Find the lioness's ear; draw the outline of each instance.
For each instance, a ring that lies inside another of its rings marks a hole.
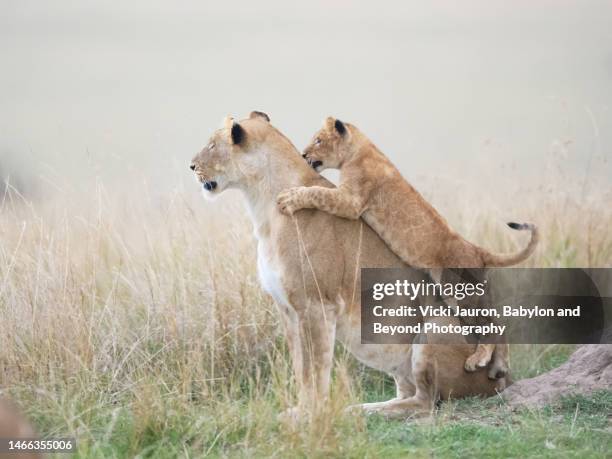
[[[346,128],[345,126],[340,120],[336,119],[334,125],[334,126],[336,130],[340,135],[344,135],[346,132]]]
[[[266,113],[259,111],[252,111],[249,116],[249,118],[253,119],[256,118],[261,118],[267,121],[268,122],[270,122],[270,118],[269,117]]]
[[[227,116],[224,121],[224,128],[229,131],[230,135],[230,139],[233,144],[239,144],[243,141],[245,136],[245,131],[231,116]]]
[[[231,116],[229,115],[225,117],[223,121],[223,128],[227,130],[228,131],[230,131],[232,126],[234,123],[234,118]]]
[[[336,119],[330,116],[324,120],[324,121],[323,125],[326,130],[331,132],[332,131],[334,130],[334,126],[336,121]]]
[[[235,122],[234,123],[231,128],[231,137],[232,143],[236,145],[240,144],[243,140],[245,136],[245,132],[241,125]]]

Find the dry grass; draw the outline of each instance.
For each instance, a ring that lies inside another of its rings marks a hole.
[[[30,203],[9,186],[0,207],[0,391],[19,401],[46,436],[71,435],[80,439],[79,455],[96,457],[224,455],[288,455],[335,454],[343,456],[376,455],[377,447],[369,440],[365,420],[340,416],[343,406],[356,399],[383,397],[389,390],[389,380],[359,366],[340,352],[334,378],[334,402],[317,428],[294,431],[278,428],[276,414],[292,404],[294,395],[288,356],[278,329],[274,305],[260,290],[255,269],[255,250],[249,222],[237,196],[212,205],[202,203],[194,193],[178,190],[162,200],[124,190],[110,192],[100,184],[82,198],[60,193]],[[610,195],[599,191],[580,199],[564,192],[532,189],[529,201],[511,203],[514,213],[541,225],[543,243],[529,266],[611,266],[612,250]],[[500,250],[514,250],[525,241],[503,227],[499,212],[489,207],[460,214],[437,202],[452,222],[473,241]],[[515,346],[513,364],[519,376],[533,375],[568,354],[568,347]]]

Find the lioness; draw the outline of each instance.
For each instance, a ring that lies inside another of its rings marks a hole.
[[[525,249],[515,254],[494,254],[469,242],[451,228],[442,216],[404,179],[399,171],[383,153],[356,127],[328,116],[323,126],[306,148],[303,156],[315,170],[320,171],[329,168],[339,169],[341,174],[339,187],[331,189],[325,186],[295,187],[279,194],[278,201],[280,210],[289,215],[303,208],[316,208],[344,218],[356,219],[362,217],[404,262],[414,267],[435,268],[431,273],[434,280],[441,281],[443,267],[475,268],[509,266],[525,260],[535,249],[538,239],[537,229],[534,225],[509,223],[512,229],[527,229],[531,231],[531,240]],[[491,359],[496,344],[478,344],[476,351],[465,361],[465,369],[471,371],[486,366]],[[495,354],[495,362],[488,373],[491,378],[502,376],[508,371],[507,357],[509,348],[505,342],[501,342]]]
[[[402,262],[368,226],[359,221],[338,218],[324,212],[305,210],[289,218],[278,210],[276,198],[280,191],[297,186],[330,187],[334,186],[309,167],[289,140],[270,124],[268,116],[260,112],[252,112],[249,118],[238,122],[228,117],[224,127],[214,132],[205,148],[194,157],[190,166],[208,196],[215,196],[230,188],[241,190],[245,198],[257,241],[257,265],[262,287],[274,298],[279,310],[293,363],[293,368],[298,388],[298,405],[287,413],[297,417],[313,412],[324,404],[328,396],[335,338],[340,340],[361,362],[394,376],[398,396],[388,402],[360,405],[364,410],[396,416],[404,416],[415,411],[429,410],[437,398],[461,397],[473,395],[491,395],[504,388],[507,380],[490,381],[484,371],[465,373],[462,364],[475,347],[467,343],[448,346],[445,336],[414,335],[413,345],[388,345],[362,344],[360,336],[360,267],[405,267]],[[445,323],[458,324],[455,318],[444,318]],[[414,325],[424,319],[420,317],[410,318]],[[418,297],[417,302],[433,300]]]

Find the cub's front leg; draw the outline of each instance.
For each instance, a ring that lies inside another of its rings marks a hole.
[[[341,188],[328,188],[317,186],[310,187],[297,187],[281,192],[278,196],[277,201],[280,211],[288,215],[291,215],[298,210],[306,208],[313,208],[321,210],[337,216],[352,219],[358,219],[365,209],[364,203],[364,199],[351,193],[348,189]]]

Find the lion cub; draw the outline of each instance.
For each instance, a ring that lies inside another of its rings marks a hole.
[[[328,116],[323,126],[305,150],[303,156],[315,170],[320,171],[329,168],[340,169],[340,185],[336,188],[326,188],[317,186],[292,188],[279,194],[278,203],[281,212],[290,215],[302,208],[315,208],[342,217],[353,219],[363,218],[404,262],[414,267],[427,268],[434,279],[439,282],[444,267],[475,268],[509,266],[525,260],[535,249],[538,239],[538,231],[534,225],[509,223],[510,228],[531,231],[531,240],[525,249],[515,254],[494,254],[469,242],[452,230],[445,220],[401,175],[395,166],[362,132],[352,125]],[[508,344],[499,342],[496,350],[496,344],[478,344],[474,353],[466,360],[465,369],[471,371],[486,367],[495,351],[494,363],[488,373],[490,378],[501,378],[507,371]]]

